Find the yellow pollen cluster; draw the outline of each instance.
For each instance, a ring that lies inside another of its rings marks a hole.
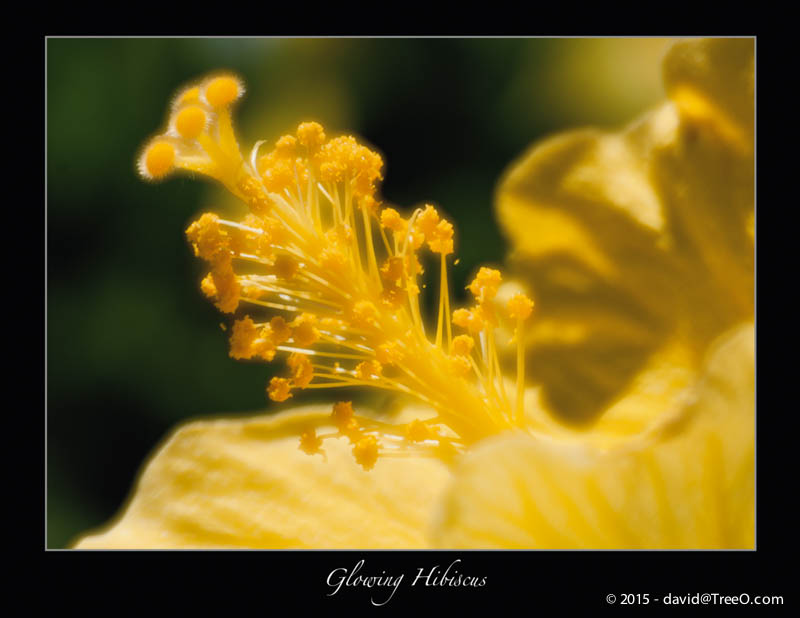
[[[318,427],[307,427],[300,437],[300,449],[309,454],[321,453],[324,438],[350,439],[357,463],[370,470],[380,456],[397,456],[413,451],[447,459],[478,439],[522,424],[520,389],[515,400],[506,393],[493,333],[501,319],[493,304],[501,279],[500,271],[482,267],[469,287],[476,300],[475,307],[451,310],[447,268],[454,249],[454,228],[430,203],[403,216],[395,207],[383,205],[377,193],[383,170],[382,157],[350,135],[329,137],[318,122],[301,122],[294,134],[279,137],[268,152],[261,151],[263,140],[255,143],[249,153],[243,154],[233,128],[231,108],[245,91],[237,77],[220,73],[182,90],[174,100],[165,131],[151,140],[137,163],[143,178],[160,179],[179,169],[219,180],[249,211],[237,222],[207,212],[185,230],[195,255],[209,264],[209,271],[199,286],[222,312],[235,313],[244,305],[249,313],[235,320],[230,335],[230,356],[236,359],[286,360],[287,372],[270,380],[266,392],[273,402],[287,401],[295,390],[367,386],[415,398],[436,413],[432,418],[396,425],[356,415],[351,402],[336,403],[330,421],[337,431],[318,435]],[[438,256],[438,315],[433,329],[423,318],[420,297],[423,250]],[[506,315],[519,330],[531,313],[532,302],[522,296],[511,298]],[[524,367],[518,359],[517,385],[524,383]],[[453,325],[468,331],[454,336]]]
[[[493,299],[497,292],[502,279],[500,271],[485,267],[481,267],[477,275],[468,288],[475,297],[478,302],[482,304]]]
[[[379,452],[377,440],[372,436],[367,436],[356,443],[353,448],[353,454],[356,460],[365,470],[369,470],[373,468],[378,458],[378,452]]]
[[[249,359],[255,357],[259,357],[268,362],[273,360],[276,352],[276,344],[272,336],[271,328],[267,325],[257,326],[250,317],[246,316],[243,320],[235,321],[230,340],[230,356],[235,359]]]
[[[534,302],[522,293],[517,293],[509,299],[508,306],[508,311],[509,315],[512,319],[525,321],[532,313]]]

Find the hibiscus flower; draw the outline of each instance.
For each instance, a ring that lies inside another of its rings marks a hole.
[[[192,423],[177,430],[147,463],[126,509],[106,530],[79,540],[79,548],[383,547],[650,548],[753,547],[754,530],[753,183],[753,41],[740,39],[679,42],[663,63],[669,101],[619,133],[584,131],[558,136],[538,145],[511,169],[498,189],[497,210],[514,248],[515,284],[504,286],[500,271],[482,267],[469,287],[475,305],[451,310],[447,270],[454,251],[454,227],[430,204],[405,216],[378,199],[383,160],[351,136],[329,138],[318,123],[304,123],[261,156],[259,143],[243,156],[232,126],[230,109],[244,91],[235,75],[215,75],[179,93],[167,129],[146,147],[139,164],[142,175],[155,180],[181,168],[216,178],[249,207],[250,215],[237,223],[206,213],[186,231],[194,252],[210,266],[201,288],[222,312],[238,314],[231,330],[231,357],[287,360],[287,375],[270,380],[267,396],[280,403],[304,389],[358,386],[394,391],[405,402],[398,414],[360,410],[347,400],[254,418]],[[438,256],[439,305],[435,329],[420,314],[420,251]]]

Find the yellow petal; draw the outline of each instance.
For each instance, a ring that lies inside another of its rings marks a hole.
[[[512,258],[516,271],[537,302],[537,314],[527,331],[528,373],[541,384],[544,404],[562,420],[588,423],[647,384],[659,386],[659,373],[692,375],[699,367],[708,346],[717,336],[753,315],[753,249],[752,234],[754,183],[752,150],[741,146],[752,131],[753,92],[751,88],[753,40],[744,39],[729,41],[687,41],[674,46],[664,61],[667,89],[675,98],[618,133],[586,130],[559,135],[536,146],[509,170],[499,188],[496,200],[499,219],[514,248]],[[682,377],[669,386],[671,399],[680,400],[689,382]],[[626,407],[659,411],[629,402]],[[690,103],[687,92],[697,94]]]
[[[628,447],[604,451],[584,443],[535,440],[523,435],[495,439],[465,458],[446,497],[434,541],[441,547],[584,548],[753,548],[754,538],[754,400],[753,329],[751,323],[726,335],[708,361],[695,402],[687,406],[683,415],[651,442],[631,443]]]
[[[744,149],[752,148],[754,128],[754,40],[746,39],[717,39],[691,40],[678,43],[672,47],[664,62],[664,81],[669,98],[677,104],[682,114],[695,123],[704,124],[737,147]]]
[[[194,422],[179,428],[155,454],[141,475],[130,502],[119,519],[106,530],[84,537],[75,546],[82,549],[116,548],[426,548],[432,507],[449,477],[448,469],[436,460],[380,458],[369,473],[356,464],[346,439],[332,439],[324,441],[327,463],[321,455],[308,455],[298,450],[300,436],[305,428],[330,416],[310,408],[276,416]]]

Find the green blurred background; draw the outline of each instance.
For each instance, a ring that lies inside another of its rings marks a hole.
[[[658,39],[55,39],[47,39],[47,547],[65,547],[84,531],[106,523],[122,505],[145,458],[176,424],[193,418],[280,409],[267,401],[264,388],[274,368],[264,364],[236,362],[227,356],[227,338],[217,325],[225,320],[197,288],[205,266],[193,257],[182,231],[202,209],[231,207],[231,200],[210,183],[182,175],[154,185],[140,181],[133,164],[146,138],[162,130],[169,100],[178,88],[217,69],[228,69],[243,77],[248,90],[235,115],[244,149],[260,138],[271,142],[304,120],[320,120],[329,134],[354,133],[383,153],[386,164],[382,194],[387,201],[406,208],[425,202],[437,203],[454,221],[457,231],[456,252],[461,261],[453,273],[456,296],[480,263],[501,263],[506,250],[492,213],[493,190],[504,169],[534,141],[557,130],[587,125],[614,128],[663,98],[659,65],[667,41]],[[297,396],[286,407],[312,400]]]

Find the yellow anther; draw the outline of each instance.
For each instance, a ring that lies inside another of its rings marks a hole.
[[[432,237],[428,238],[428,246],[432,252],[447,255],[453,252],[454,243],[453,242],[453,227],[451,223],[445,220],[441,220],[437,225],[433,232]]]
[[[312,365],[307,355],[296,353],[292,353],[287,360],[287,364],[292,372],[292,383],[295,388],[305,388],[311,381],[313,377],[313,370]]]
[[[275,151],[279,156],[289,158],[293,157],[295,155],[297,143],[297,139],[291,135],[285,135],[276,141]]]
[[[147,148],[142,165],[140,165],[140,170],[146,178],[155,179],[162,178],[172,170],[175,158],[175,149],[171,143],[164,141],[155,141]]]
[[[237,188],[247,197],[265,197],[259,182],[252,175],[246,175],[237,184]]]
[[[386,208],[381,211],[381,225],[386,228],[393,230],[395,232],[404,232],[407,226],[406,222],[394,208]]]
[[[380,363],[374,360],[367,361],[364,361],[358,364],[355,369],[356,376],[360,379],[365,381],[380,378],[382,375],[382,367]]]
[[[427,204],[422,212],[417,218],[415,225],[425,236],[425,237],[429,242],[435,238],[436,228],[440,221],[440,217],[435,208],[431,205]]]
[[[256,285],[248,284],[242,285],[241,293],[242,297],[249,299],[258,299],[262,297],[267,291]]]
[[[315,160],[319,167],[321,180],[331,182],[340,182],[353,175],[353,164],[358,145],[354,137],[350,136],[341,136],[332,139],[320,148]]]
[[[320,264],[325,270],[329,270],[336,273],[343,273],[347,266],[347,258],[340,248],[337,246],[329,246],[324,249],[320,255]]]
[[[471,370],[471,365],[468,359],[464,356],[457,355],[448,358],[449,369],[452,374],[463,377],[467,375]]]
[[[353,454],[357,463],[361,465],[365,470],[369,470],[373,468],[377,460],[379,450],[377,440],[372,436],[366,436],[357,442],[353,448]]]
[[[508,300],[508,310],[509,316],[513,319],[525,321],[531,314],[535,303],[525,295],[521,293],[517,293]]]
[[[406,436],[409,441],[414,442],[419,442],[433,437],[434,435],[430,428],[423,422],[418,419],[414,419],[406,428]]]
[[[179,134],[183,137],[191,140],[196,138],[204,130],[206,123],[206,113],[202,108],[195,106],[189,106],[179,111],[175,119],[175,127]]]
[[[358,203],[359,207],[366,209],[369,214],[376,214],[381,203],[375,199],[373,195],[367,194],[358,197]]]
[[[291,385],[289,380],[284,378],[273,377],[270,381],[267,391],[269,397],[272,401],[281,402],[286,400],[291,397]]]
[[[404,357],[402,350],[399,344],[393,340],[382,344],[377,347],[375,351],[376,357],[379,362],[384,365],[389,365],[396,364],[402,361]]]
[[[230,254],[230,239],[226,231],[221,229],[218,216],[212,213],[205,213],[188,227],[185,232],[195,251],[195,255],[213,263],[223,259]]]
[[[219,108],[227,106],[237,99],[243,92],[243,88],[239,80],[232,76],[220,76],[210,81],[206,88],[205,93],[206,100],[212,107]]]
[[[279,155],[276,150],[258,159],[258,167],[265,187],[270,191],[274,193],[280,193],[286,188],[295,186],[295,163],[290,159]],[[298,167],[298,173],[303,168],[302,168]],[[301,174],[300,180],[304,179]]]
[[[217,296],[217,290],[215,285],[213,279],[212,273],[208,273],[204,278],[201,283],[201,290],[206,297],[210,299],[215,299]]]
[[[295,343],[303,347],[308,347],[314,344],[319,339],[320,334],[316,327],[317,318],[313,314],[307,313],[303,313],[290,323],[292,330],[292,336]]]
[[[253,344],[259,334],[259,329],[248,315],[244,318],[236,321],[234,324],[230,339],[230,347],[229,356],[235,359],[249,359],[254,355]]]
[[[465,356],[465,357],[469,356],[474,346],[474,339],[468,335],[459,335],[454,338],[452,342],[452,348],[454,355]]]
[[[468,287],[470,291],[481,304],[493,299],[496,294],[502,280],[501,274],[498,270],[485,267],[481,267],[475,278]]]
[[[344,432],[348,427],[351,420],[353,420],[354,412],[351,400],[334,403],[331,417],[335,425],[339,430]]]
[[[313,122],[306,122],[300,124],[297,129],[297,137],[299,142],[308,149],[310,153],[314,152],[325,142],[326,138],[323,127],[319,123]]]
[[[268,233],[269,238],[275,243],[280,245],[284,244],[289,236],[289,234],[285,226],[278,221],[272,218],[264,218],[264,228]]]
[[[467,309],[461,308],[453,311],[452,322],[456,325],[466,329],[469,325],[472,318],[472,313]]]
[[[283,317],[279,316],[275,316],[270,321],[271,339],[275,345],[280,345],[288,340],[291,336],[291,328],[285,321]]]
[[[271,332],[268,326],[261,330],[260,335],[253,343],[252,349],[254,357],[259,357],[268,362],[273,360],[277,350],[275,345],[270,338]]]
[[[472,310],[473,318],[476,323],[476,328],[479,323],[481,329],[489,327],[494,328],[498,325],[498,323],[496,314],[493,303],[486,303],[477,305]]]
[[[352,311],[352,323],[356,326],[364,327],[368,326],[372,326],[376,324],[379,316],[378,310],[372,302],[364,300],[354,304]]]
[[[339,319],[335,318],[326,317],[321,319],[319,323],[321,328],[334,331],[342,329],[345,325],[343,321]]]
[[[331,243],[338,246],[343,246],[350,242],[353,238],[353,230],[349,225],[343,224],[345,225],[338,225],[328,230],[325,234],[326,239]]]
[[[381,305],[391,310],[399,309],[405,302],[406,298],[402,290],[394,284],[388,283],[390,284],[385,285],[381,295]]]
[[[479,307],[472,311],[465,309],[458,309],[453,312],[453,317],[452,321],[456,325],[469,330],[469,332],[474,334],[480,332],[484,327],[484,319],[480,312],[478,311]]]
[[[296,260],[290,256],[282,254],[276,257],[274,266],[276,275],[282,279],[287,281],[292,279],[299,269],[299,266]]]
[[[233,313],[237,309],[240,298],[240,286],[231,264],[230,255],[227,255],[227,259],[220,260],[215,262],[211,275],[217,291],[217,301],[215,304],[223,313]]]
[[[314,428],[311,428],[301,434],[299,449],[310,455],[316,454],[320,452],[322,444],[322,440],[317,436]]]
[[[401,279],[404,273],[404,268],[403,259],[399,257],[389,257],[380,269],[381,274],[384,279],[388,281],[397,281]]]

